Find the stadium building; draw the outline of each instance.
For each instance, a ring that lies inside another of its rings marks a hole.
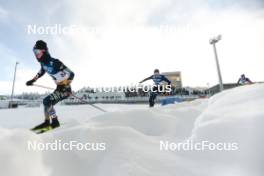
[[[166,76],[171,82],[171,85],[174,87],[178,88],[182,88],[182,83],[181,72],[177,71],[173,72],[163,72],[162,74]]]

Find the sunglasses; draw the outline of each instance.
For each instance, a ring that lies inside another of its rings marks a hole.
[[[33,47],[33,51],[37,59],[40,59],[44,53],[46,51],[42,49],[34,49]]]
[[[40,49],[33,49],[33,51],[35,55],[42,54],[44,50]]]

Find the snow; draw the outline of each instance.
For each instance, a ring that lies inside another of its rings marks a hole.
[[[57,112],[63,125],[58,129],[38,136],[27,129],[42,121],[42,108],[30,108],[6,109],[0,110],[0,155],[1,175],[10,176],[70,176],[74,175],[83,176],[91,175],[96,176],[173,176],[177,175],[184,176],[262,176],[264,172],[263,164],[264,160],[263,144],[264,134],[263,124],[264,110],[263,106],[264,100],[264,84],[257,84],[228,90],[216,95],[209,99],[203,99],[166,106],[160,106],[150,109],[145,105],[136,105],[96,104],[109,112],[103,113],[88,105],[70,106],[56,106]],[[160,141],[168,141],[172,143],[186,142],[191,140],[197,142],[205,141],[215,142],[238,143],[238,150],[226,151],[212,151],[208,150],[200,151],[186,151],[160,150]],[[33,141],[41,143],[48,143],[58,140],[64,143],[74,140],[83,143],[105,143],[106,150],[80,150],[65,151],[41,150],[33,151],[28,149],[28,141]]]
[[[9,101],[4,100],[0,100],[0,109],[3,108],[8,108],[9,104]]]

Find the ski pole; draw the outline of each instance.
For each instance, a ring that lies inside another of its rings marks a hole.
[[[70,93],[71,96],[81,101],[81,102],[86,103],[95,108],[103,112],[107,112],[107,111],[89,102],[82,99],[82,98],[75,96],[77,95],[71,94]],[[56,89],[52,88],[46,86],[35,84],[33,84],[33,86],[42,88],[50,90],[54,90]]]
[[[34,84],[33,85],[33,86],[42,88],[50,90],[56,90],[53,88],[47,87],[42,85]]]
[[[88,102],[88,101],[83,100],[82,98],[78,97],[73,94],[71,94],[71,96],[79,100],[84,103],[86,103],[95,108],[103,112],[107,112],[107,111],[93,104]]]

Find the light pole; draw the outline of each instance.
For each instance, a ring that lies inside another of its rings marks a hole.
[[[220,92],[224,90],[224,88],[222,78],[220,67],[217,53],[216,44],[216,43],[222,39],[222,37],[223,36],[219,35],[218,36],[211,39],[209,40],[211,41],[209,41],[212,46],[213,44],[213,46],[215,57],[217,70],[219,81]]]
[[[14,75],[12,88],[11,99],[11,103],[13,101],[14,93],[15,84],[16,78],[17,65],[20,63],[16,62],[15,67]]]

